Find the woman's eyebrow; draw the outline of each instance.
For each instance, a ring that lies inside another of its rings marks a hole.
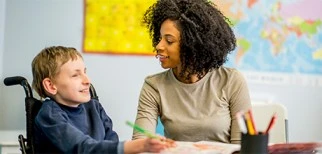
[[[165,34],[164,36],[165,38],[178,39],[173,35],[169,34]]]

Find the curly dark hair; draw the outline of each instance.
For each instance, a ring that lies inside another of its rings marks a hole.
[[[181,35],[180,42],[180,55],[182,66],[182,70],[179,75],[188,79],[192,74],[197,74],[198,78],[202,78],[203,74],[209,71],[213,68],[217,69],[227,61],[227,56],[236,46],[236,38],[230,26],[230,22],[217,7],[216,5],[208,0],[159,0],[147,9],[144,15],[142,23],[148,28],[154,49],[160,40],[160,32],[161,24],[167,19],[174,21]]]

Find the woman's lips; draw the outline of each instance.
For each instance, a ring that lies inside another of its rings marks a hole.
[[[163,58],[169,58],[169,56],[159,55],[154,56],[158,59]]]
[[[154,56],[158,59],[159,59],[160,62],[162,62],[166,60],[166,59],[170,57],[168,56],[166,56],[158,54],[159,55]]]

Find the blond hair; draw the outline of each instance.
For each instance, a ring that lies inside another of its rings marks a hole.
[[[33,77],[32,86],[36,91],[38,93],[40,97],[44,98],[47,96],[44,88],[42,84],[43,80],[46,78],[52,79],[53,80],[55,76],[59,73],[61,66],[70,60],[75,60],[78,58],[82,58],[82,56],[76,49],[71,47],[57,46],[51,46],[53,47],[48,47],[43,49],[33,60],[32,63],[32,73]]]

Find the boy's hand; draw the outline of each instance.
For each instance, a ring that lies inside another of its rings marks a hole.
[[[132,154],[136,153],[149,152],[158,153],[167,148],[174,147],[176,146],[175,141],[171,140],[172,139],[167,139],[163,137],[161,139],[161,137],[159,138],[147,138],[139,139],[128,141],[125,142],[124,149],[124,153],[127,154]]]
[[[176,144],[174,140],[168,138],[162,137],[160,137],[160,140],[165,144],[167,148],[176,147]]]
[[[176,146],[175,141],[174,141],[170,139],[168,139],[164,137],[161,137],[157,139],[151,138],[146,138],[145,145],[145,150],[148,152],[159,152],[167,148],[175,147]]]
[[[147,138],[145,138],[144,141],[145,142],[144,145],[144,151],[147,152],[157,152],[157,153],[165,149],[166,148],[167,148],[166,144],[164,144],[164,142],[159,139]]]

